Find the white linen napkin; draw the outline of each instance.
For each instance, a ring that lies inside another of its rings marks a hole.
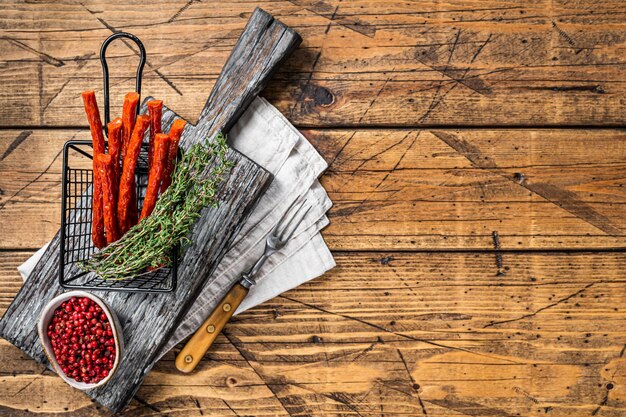
[[[312,206],[292,240],[280,251],[271,256],[257,276],[257,281],[235,314],[242,312],[322,274],[335,266],[334,260],[320,233],[328,223],[326,213],[332,204],[325,191],[317,179],[327,167],[326,163],[313,147],[288,121],[278,110],[259,96],[244,113],[228,135],[230,145],[273,174],[273,180],[236,237],[231,248],[222,260],[186,316],[162,351],[162,355],[195,331],[211,312],[219,297],[223,296],[227,288],[260,257],[264,250],[265,238],[293,202],[299,198],[306,199],[306,205]],[[47,244],[17,269],[25,280],[45,251]]]

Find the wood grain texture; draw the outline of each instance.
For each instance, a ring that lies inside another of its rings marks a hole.
[[[119,368],[107,385],[85,392],[90,396],[114,411],[120,411],[129,402],[150,369],[161,348],[186,310],[190,307],[202,286],[211,284],[209,278],[212,271],[228,248],[253,204],[271,178],[267,172],[240,154],[230,150],[228,159],[235,164],[219,191],[220,206],[215,209],[205,209],[192,232],[192,244],[187,248],[178,268],[178,285],[172,293],[160,294],[100,292],[99,296],[114,310],[123,324],[125,347]],[[48,301],[63,291],[58,282],[60,235],[57,233],[40,261],[32,272],[28,282],[20,291],[0,322],[0,335],[21,349],[40,363],[47,363],[36,332],[36,324],[41,311]],[[163,119],[167,119],[165,107]]]
[[[330,273],[236,317],[212,347],[196,372],[186,376],[175,371],[176,348],[156,364],[123,416],[439,416],[620,417],[626,414],[625,303],[624,142],[626,4],[620,0],[444,1],[351,0],[221,1],[154,0],[149,7],[129,0],[23,2],[7,0],[0,21],[0,142],[0,309],[6,308],[22,284],[14,268],[57,231],[60,165],[56,154],[66,139],[87,135],[79,93],[101,77],[96,51],[103,38],[120,29],[139,35],[149,51],[143,93],[158,96],[186,119],[194,121],[254,6],[259,5],[303,35],[303,44],[275,76],[263,94],[300,128],[331,165],[321,180],[334,202],[325,236],[339,266]],[[75,391],[8,343],[0,339],[0,416],[110,416],[109,412]],[[114,101],[132,87],[137,52],[125,44],[113,44],[110,50]]]
[[[115,412],[121,411],[129,402],[153,364],[167,340],[204,285],[212,285],[227,292],[232,282],[219,282],[210,279],[214,268],[229,247],[254,204],[271,179],[271,174],[238,152],[230,150],[227,157],[233,164],[217,195],[220,206],[203,210],[192,231],[189,245],[179,263],[177,288],[171,293],[159,294],[102,292],[102,298],[115,311],[123,324],[125,346],[119,369],[105,386],[86,391],[88,395]],[[188,148],[193,144],[209,140],[220,131],[227,131],[267,82],[274,70],[299,43],[299,37],[264,11],[256,9],[250,19],[233,54],[226,63],[197,125],[189,128],[181,139],[181,148]],[[47,364],[36,331],[36,325],[41,310],[51,298],[63,291],[58,282],[60,235],[58,232],[0,322],[0,335],[41,363]],[[163,122],[166,126],[172,123],[174,116],[170,109],[163,108]],[[69,217],[78,217],[86,214],[80,210],[70,212]],[[210,114],[219,115],[211,119],[206,118]],[[79,269],[72,264],[76,274]],[[145,103],[141,112],[146,112]]]
[[[175,363],[177,369],[182,372],[189,373],[193,371],[198,365],[206,353],[227,324],[250,290],[237,282],[229,291],[224,298],[220,301],[212,312],[189,339],[177,355]]]
[[[522,130],[518,129],[464,130],[372,130],[330,129],[302,131],[329,163],[330,167],[321,180],[334,203],[330,212],[331,224],[323,233],[331,248],[339,250],[365,250],[400,249],[406,250],[493,249],[493,231],[498,232],[502,249],[591,248],[626,248],[626,220],[623,215],[626,202],[626,133],[622,130]],[[0,154],[21,138],[25,138],[0,163],[0,188],[5,192],[0,197],[0,245],[5,248],[34,248],[50,239],[59,225],[60,161],[57,154],[62,143],[69,138],[88,138],[87,130],[6,130],[0,132]],[[26,227],[30,239],[22,238]]]
[[[356,0],[345,2],[334,0],[295,0],[255,2],[303,35],[304,45],[279,73],[265,95],[297,124],[302,126],[393,125],[623,125],[626,28],[626,6],[622,0],[542,1],[438,1]],[[254,5],[248,1],[205,2],[160,0],[151,2],[149,8],[139,1],[81,2],[70,1],[26,2],[7,0],[0,21],[0,84],[0,120],[3,126],[74,125],[85,123],[79,98],[81,90],[94,88],[93,79],[100,79],[100,67],[95,53],[102,39],[118,29],[133,32],[143,40],[149,53],[145,74],[144,92],[161,98],[182,116],[194,121],[202,108],[209,86],[214,83]],[[131,45],[111,45],[112,97],[120,97],[133,86],[132,71],[138,58]]]
[[[626,359],[623,355],[626,300],[623,271],[626,266],[625,253],[506,253],[502,260],[506,272],[499,275],[494,254],[488,253],[335,253],[338,267],[322,277],[234,318],[192,375],[183,375],[174,370],[175,349],[158,362],[124,415],[215,416],[456,416],[622,416],[626,411]],[[106,416],[110,415],[3,341],[0,348],[0,379],[0,409],[12,416],[31,416],[22,410],[61,416]],[[21,255],[0,257],[3,280],[19,282],[12,270]]]

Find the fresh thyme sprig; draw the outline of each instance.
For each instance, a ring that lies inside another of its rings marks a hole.
[[[183,156],[176,167],[171,185],[158,199],[152,214],[130,229],[122,238],[91,257],[87,262],[82,265],[83,269],[97,273],[103,279],[121,280],[128,279],[145,273],[147,268],[158,268],[169,263],[172,252],[177,245],[184,246],[189,243],[189,234],[202,209],[208,206],[216,207],[218,203],[216,196],[217,189],[225,174],[232,164],[226,157],[228,147],[225,138],[220,132],[209,145],[200,143],[193,145]]]

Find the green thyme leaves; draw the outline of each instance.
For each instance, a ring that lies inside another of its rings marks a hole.
[[[158,198],[154,211],[127,232],[122,238],[91,257],[87,262],[81,265],[83,269],[97,273],[101,278],[118,280],[129,279],[144,273],[149,269],[161,267],[170,263],[170,258],[177,245],[184,247],[189,241],[190,232],[204,207],[211,206],[216,207],[218,203],[216,195],[218,188],[226,173],[233,165],[226,157],[228,149],[225,136],[219,133],[209,145],[200,143],[192,146],[183,156],[176,167],[171,186]]]

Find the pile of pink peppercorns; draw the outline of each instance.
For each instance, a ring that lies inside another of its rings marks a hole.
[[[47,328],[47,334],[52,346],[55,357],[63,373],[78,382],[91,383],[96,383],[107,377],[115,361],[116,354],[115,341],[112,328],[107,316],[100,306],[92,300],[86,297],[72,297],[61,304],[55,311],[51,321]]]

